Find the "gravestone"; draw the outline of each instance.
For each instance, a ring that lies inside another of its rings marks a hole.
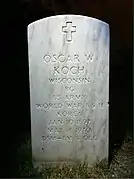
[[[33,162],[38,165],[45,163],[50,163],[55,164],[80,162],[82,163],[86,160],[90,166],[101,160],[108,159],[108,140],[109,134],[108,130],[109,118],[108,108],[109,94],[109,25],[97,19],[79,15],[59,15],[42,19],[32,23],[28,27],[28,42],[30,89],[31,117],[32,148]]]

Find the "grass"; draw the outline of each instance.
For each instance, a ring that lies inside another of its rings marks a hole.
[[[133,172],[132,174],[133,162],[133,155],[132,157],[133,149],[133,145],[131,140],[127,141],[124,141],[124,143],[119,151],[117,155],[115,155],[113,160],[112,161],[110,166],[108,170],[108,168],[105,160],[99,163],[95,163],[97,164],[91,168],[89,168],[86,162],[86,161],[82,164],[78,164],[72,167],[73,166],[68,166],[65,164],[61,167],[52,167],[49,165],[44,165],[44,166],[40,171],[37,169],[33,168],[32,162],[31,159],[32,158],[31,153],[31,143],[29,139],[26,139],[24,143],[21,146],[18,151],[18,165],[19,177],[36,178],[45,178],[49,179],[56,178],[54,179],[65,178],[132,178]]]

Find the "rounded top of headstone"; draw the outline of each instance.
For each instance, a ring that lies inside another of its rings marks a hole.
[[[28,25],[28,27],[36,23],[37,25],[37,23],[41,23],[41,22],[46,20],[46,21],[50,19],[61,18],[65,18],[69,17],[76,18],[82,18],[96,21],[99,23],[103,23],[104,25],[108,26],[109,29],[109,24],[103,21],[96,18],[86,16],[82,15],[67,14],[63,14],[65,15],[57,15],[44,18],[41,19],[33,22]]]

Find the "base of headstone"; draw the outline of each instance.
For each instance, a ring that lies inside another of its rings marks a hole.
[[[108,163],[108,159],[103,159],[102,161],[94,163],[94,165],[89,164],[87,161],[82,162],[78,161],[74,161],[76,162],[72,161],[66,162],[67,161],[59,162],[43,162],[45,163],[41,162],[33,162],[33,166],[38,172],[39,170],[39,172],[48,167],[52,168],[59,167],[57,168],[62,168],[66,166],[66,167],[70,168],[79,166],[79,165],[83,166],[85,163],[88,168],[93,168],[95,166],[99,166],[101,168],[105,168],[105,169],[109,167]]]

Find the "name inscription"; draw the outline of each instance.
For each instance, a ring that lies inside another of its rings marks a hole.
[[[55,63],[59,62],[62,63],[69,62],[73,62],[71,63],[77,62],[79,63],[83,58],[78,55],[80,54],[72,54],[74,55],[67,54],[69,55],[60,54],[56,55],[58,54],[51,54],[53,55],[47,54],[46,53],[43,57],[45,63]],[[84,57],[87,62],[91,62],[93,59],[93,55],[94,57],[93,53],[89,54],[85,54]]]
[[[86,67],[82,65],[80,65],[81,60],[82,61],[86,61],[87,63],[92,62],[94,56],[93,53],[89,54],[85,54],[84,57],[80,57],[77,53],[72,55],[68,54],[69,55],[65,55],[61,53],[60,54],[56,55],[58,54],[45,54],[43,57],[44,62],[48,64],[50,63],[52,65],[53,62],[55,64],[53,68],[53,75],[84,75],[86,70]],[[71,66],[68,64],[72,63],[73,65]],[[62,64],[64,65],[61,65]]]

